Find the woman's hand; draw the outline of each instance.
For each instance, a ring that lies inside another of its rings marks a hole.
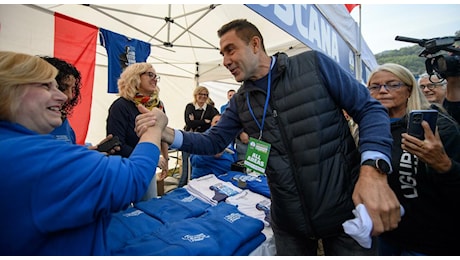
[[[438,130],[434,135],[431,130],[428,123],[426,121],[422,121],[422,126],[424,130],[424,134],[425,140],[421,140],[417,138],[406,133],[402,133],[402,149],[406,150],[412,154],[416,155],[418,158],[436,171],[440,173],[446,172],[450,170],[452,166],[451,160],[446,153],[439,135]]]
[[[88,146],[88,149],[93,150],[97,150],[98,146],[107,141],[112,139],[114,135],[110,134],[109,135],[98,143],[98,145],[94,146]],[[106,155],[111,155],[121,150],[121,147],[118,145],[117,145],[110,150],[106,152],[100,152]]]
[[[134,129],[136,133],[139,137],[150,127],[158,126],[162,131],[165,128],[168,122],[168,118],[166,116],[161,110],[157,108],[153,108],[151,111],[146,108],[141,104],[140,103],[137,107],[141,113],[136,117],[135,124],[136,122],[135,129]]]

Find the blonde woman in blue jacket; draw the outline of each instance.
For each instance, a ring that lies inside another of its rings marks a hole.
[[[158,108],[147,114],[139,114],[136,129],[142,131],[139,142],[130,157],[108,156],[85,147],[58,141],[49,133],[61,124],[61,108],[67,99],[66,95],[59,90],[55,78],[58,72],[56,68],[39,57],[20,53],[0,51],[0,139],[0,164],[2,168],[0,175],[0,205],[3,214],[0,215],[0,255],[106,255],[106,229],[110,221],[111,213],[125,209],[132,203],[140,200],[154,175],[158,163],[161,132],[167,123],[167,118]],[[148,112],[145,107],[139,106],[140,112]]]

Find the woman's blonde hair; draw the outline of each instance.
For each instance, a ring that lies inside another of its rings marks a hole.
[[[123,97],[134,102],[134,98],[138,91],[141,81],[141,75],[154,67],[150,64],[145,62],[140,63],[136,63],[132,64],[125,68],[125,69],[121,74],[118,80],[118,84],[119,96]]]
[[[430,104],[418,86],[417,82],[414,76],[410,71],[410,70],[403,66],[398,64],[392,63],[386,63],[379,66],[374,70],[372,72],[366,85],[369,86],[370,82],[375,74],[379,72],[383,71],[391,73],[397,77],[403,83],[410,88],[410,96],[407,101],[406,114],[408,114],[411,110],[424,109],[430,109]]]
[[[209,91],[206,87],[202,86],[199,86],[195,88],[193,92],[193,103],[196,104],[197,102],[197,95],[202,92],[204,91],[205,92],[208,94],[208,99],[209,97]]]
[[[21,104],[17,101],[25,89],[20,87],[25,84],[36,83],[48,83],[54,81],[58,71],[55,67],[40,57],[22,53],[4,51],[0,51],[0,100],[3,100],[0,104],[0,120],[14,121],[15,112]]]

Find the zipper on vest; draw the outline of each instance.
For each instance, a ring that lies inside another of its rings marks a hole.
[[[270,105],[273,109],[273,118],[276,118],[276,122],[277,122],[279,127],[281,136],[281,140],[283,144],[286,149],[289,160],[291,167],[291,172],[294,178],[296,187],[300,202],[303,205],[302,210],[307,228],[314,234],[310,236],[310,239],[316,239],[318,238],[316,230],[313,226],[311,222],[311,216],[307,213],[311,211],[309,207],[303,196],[302,190],[300,187],[300,181],[298,177],[295,172],[298,167],[291,149],[290,143],[287,139],[286,132],[282,124],[281,119],[278,119],[277,111],[275,103],[270,101]]]

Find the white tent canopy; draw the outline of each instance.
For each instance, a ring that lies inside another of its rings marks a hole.
[[[44,39],[44,30],[49,30],[53,25],[52,21],[53,13],[56,12],[123,35],[150,43],[152,52],[146,62],[152,63],[161,78],[159,85],[161,89],[161,98],[165,104],[170,126],[180,128],[184,125],[184,114],[185,105],[192,100],[192,91],[199,83],[209,88],[211,98],[215,101],[217,109],[226,102],[226,93],[229,88],[237,89],[239,85],[222,65],[222,60],[219,52],[217,30],[224,24],[236,18],[246,18],[257,26],[264,37],[264,44],[269,55],[281,51],[291,55],[314,47],[301,42],[284,28],[277,26],[266,18],[253,11],[250,6],[235,4],[216,5],[192,4],[144,4],[122,5],[86,5],[61,4],[57,5],[0,5],[0,49],[16,51],[40,55],[53,55],[53,39]],[[365,43],[359,38],[357,25],[348,13],[343,5],[273,5],[280,10],[318,10],[321,14],[349,47],[357,57],[360,56],[370,70],[376,65],[375,58]],[[87,141],[95,143],[105,137],[105,123],[108,108],[117,95],[107,93],[107,52],[99,43],[97,49],[95,79],[91,117]],[[360,40],[363,51],[358,50]],[[259,7],[266,8],[267,4]]]

